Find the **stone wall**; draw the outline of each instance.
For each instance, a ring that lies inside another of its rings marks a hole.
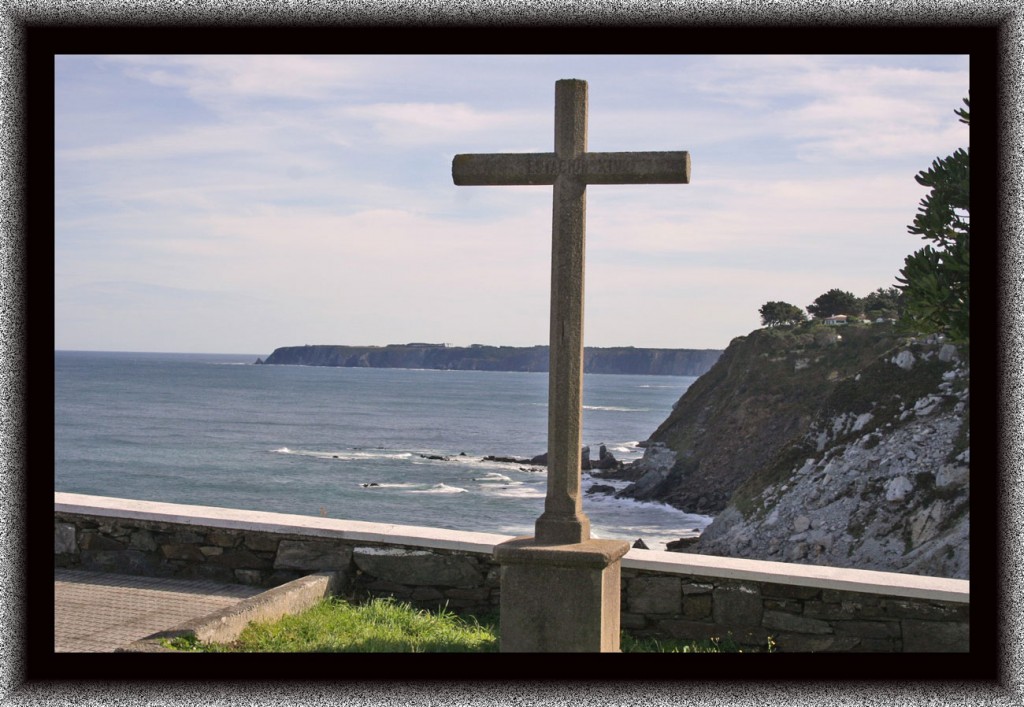
[[[670,637],[689,640],[717,638],[736,641],[737,645],[765,650],[770,636],[779,652],[963,652],[969,650],[969,606],[963,603],[918,599],[777,583],[748,581],[622,569],[621,627],[636,636]]]
[[[443,606],[457,612],[484,615],[498,612],[501,568],[492,560],[493,547],[508,536],[159,503],[58,493],[54,521],[56,566],[122,573],[209,579],[270,587],[322,570],[344,570],[351,579],[349,598],[391,596],[428,610]],[[959,652],[969,650],[969,582],[916,576],[633,549],[622,560],[621,627],[634,635],[683,639],[730,638],[741,646],[764,649],[770,635],[779,651]]]
[[[445,606],[452,611],[480,614],[498,611],[499,569],[487,552],[478,553],[377,543],[365,544],[305,536],[297,533],[280,533],[57,512],[55,516],[55,567],[151,576],[205,579],[271,588],[320,570],[347,570],[351,581],[349,598],[362,599],[374,596],[392,596],[421,608],[434,609]]]

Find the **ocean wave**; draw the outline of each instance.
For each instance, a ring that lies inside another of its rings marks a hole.
[[[403,459],[412,458],[412,454],[408,452],[390,451],[361,451],[355,450],[337,451],[293,450],[287,447],[271,450],[272,453],[285,454],[332,460],[347,461],[378,459]]]
[[[362,488],[415,488],[419,486],[419,484],[411,483],[388,483],[368,482],[364,482],[359,484]]]
[[[488,490],[491,494],[504,497],[517,498],[545,498],[546,494],[546,490],[542,487],[539,488],[533,485],[520,484],[515,486],[504,486],[499,488],[493,487]]]
[[[480,477],[476,477],[472,480],[483,482],[504,482],[511,483],[512,481],[511,477],[495,472],[489,472]],[[523,482],[514,482],[518,484]]]
[[[650,408],[631,408],[615,406],[600,406],[584,405],[583,408],[585,410],[619,412],[650,412]]]
[[[460,487],[452,486],[443,483],[439,483],[430,488],[413,491],[413,493],[442,493],[446,494],[461,493],[467,492],[468,490]]]

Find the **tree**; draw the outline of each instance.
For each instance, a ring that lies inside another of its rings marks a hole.
[[[768,326],[773,326],[785,324],[795,324],[803,321],[807,318],[802,309],[794,305],[785,302],[777,301],[770,301],[763,305],[759,310],[762,320],[762,324]]]
[[[863,312],[867,318],[873,320],[878,318],[895,319],[901,317],[904,307],[904,298],[902,293],[896,286],[886,288],[879,288],[862,299],[861,303]]]
[[[970,226],[969,202],[970,186],[970,161],[968,149],[959,149],[946,158],[933,160],[930,170],[920,172],[915,178],[918,183],[931,189],[920,205],[912,226],[908,226],[908,231],[932,243],[908,256],[897,280],[906,300],[905,322],[921,331],[945,333],[953,342],[969,342],[969,248]],[[970,125],[969,98],[964,98],[965,107],[955,111],[961,122]]]
[[[858,315],[862,312],[861,300],[851,293],[837,289],[831,289],[814,300],[814,302],[806,307],[807,311],[816,318],[820,319],[839,314]]]

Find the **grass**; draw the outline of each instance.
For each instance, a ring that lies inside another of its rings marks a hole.
[[[199,642],[193,637],[179,637],[162,641],[166,647],[188,652],[409,652],[416,653],[439,652],[498,652],[498,616],[463,618],[450,611],[427,612],[390,599],[375,598],[363,604],[351,604],[337,597],[322,601],[303,612],[287,616],[273,622],[252,622],[240,635],[236,641],[224,644]],[[634,637],[623,631],[621,642],[622,652],[716,653],[721,652],[743,652],[731,638],[687,642]],[[773,651],[773,642],[769,638],[768,652]]]
[[[497,631],[493,625],[481,624],[474,619],[464,619],[447,610],[434,613],[416,610],[410,606],[387,599],[375,599],[363,604],[351,604],[341,599],[331,598],[320,602],[304,612],[287,616],[273,622],[253,622],[230,644],[204,644],[191,639],[174,638],[165,645],[182,650],[209,652],[491,652],[498,650]]]

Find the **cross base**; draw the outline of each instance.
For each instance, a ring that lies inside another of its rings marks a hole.
[[[495,546],[494,557],[501,567],[500,620],[500,652],[618,652],[620,648],[620,561],[630,548],[628,542],[616,540],[594,540],[568,545],[537,545],[533,537],[522,537]]]
[[[535,545],[559,545],[583,543],[590,539],[590,521],[582,512],[575,515],[556,515],[545,512],[535,521]]]

